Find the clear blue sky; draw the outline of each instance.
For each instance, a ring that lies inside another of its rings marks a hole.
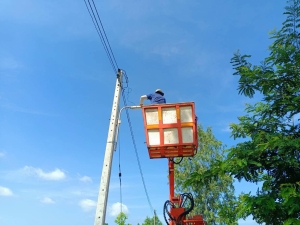
[[[74,1],[2,0],[0,8],[0,176],[0,225],[51,225],[70,224],[74,225],[93,224],[113,96],[116,77],[111,67],[83,0]],[[268,31],[280,27],[285,18],[283,14],[285,1],[273,0],[255,0],[249,1],[229,0],[189,1],[153,0],[137,1],[95,0],[96,4],[119,67],[127,71],[131,91],[127,102],[132,105],[138,104],[140,95],[148,94],[159,88],[163,90],[168,102],[195,101],[198,120],[206,127],[211,126],[217,139],[230,146],[235,143],[230,137],[229,124],[237,121],[237,117],[244,114],[244,104],[254,102],[237,94],[237,77],[233,76],[230,60],[236,50],[253,55],[252,62],[257,64],[267,55],[270,42]],[[152,216],[144,190],[126,118],[123,112],[119,147],[114,156],[106,221],[112,225],[118,210],[114,207],[120,202],[119,161],[122,169],[122,182],[123,208],[128,214],[130,224],[142,223],[147,216]],[[167,159],[150,160],[146,149],[141,112],[131,110],[130,115],[144,178],[151,202],[162,221],[162,205],[168,198]],[[256,191],[256,187],[243,183],[236,183],[236,192]],[[240,221],[241,225],[255,225],[249,217],[246,221]]]

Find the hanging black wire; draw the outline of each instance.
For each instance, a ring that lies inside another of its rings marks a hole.
[[[180,195],[182,200],[182,201],[179,207],[184,208],[185,208],[185,211],[178,216],[177,221],[178,222],[182,221],[182,219],[192,211],[194,207],[194,201],[193,197],[191,193],[184,193]]]
[[[171,210],[171,208],[176,208],[175,204],[169,200],[167,200],[164,205],[163,209],[163,213],[166,224],[169,225],[169,219],[173,221],[177,220],[175,219],[177,218],[173,218],[170,212]],[[168,219],[167,217],[168,215]]]
[[[122,201],[122,184],[121,179],[122,175],[121,170],[121,149],[120,144],[121,146],[120,139],[120,135],[118,139],[119,147],[119,173],[120,189],[120,211],[122,214],[122,204],[123,206]]]
[[[191,193],[184,193],[180,195],[181,202],[179,206],[178,204],[178,208],[183,208],[185,209],[184,212],[179,215],[178,218],[174,217],[173,218],[170,212],[171,212],[171,208],[177,208],[175,204],[172,201],[168,200],[165,202],[163,210],[163,213],[166,224],[169,225],[170,220],[171,221],[175,221],[176,224],[182,224],[182,222],[183,218],[187,215],[193,210],[194,206],[194,202],[193,197]]]
[[[118,68],[119,68],[112,50],[108,40],[107,36],[97,9],[94,0],[91,0],[93,4],[93,8],[90,2],[90,0],[84,0],[85,4],[96,29],[100,39],[102,43],[109,60],[116,75]],[[134,147],[139,168],[144,188],[149,205],[152,213],[154,211],[149,197],[144,179],[138,154],[132,127],[128,110],[128,108],[125,109],[132,139],[132,140]],[[129,91],[130,89],[128,86],[128,77],[125,71],[124,72],[125,85],[124,86],[122,82],[122,94],[124,105],[125,106],[127,106],[127,103],[125,95],[125,91],[126,87]],[[120,188],[120,198],[122,198],[121,187],[121,175],[120,168],[119,166]],[[101,25],[101,29],[99,25],[99,23]],[[122,206],[122,201],[121,203],[121,208]],[[95,13],[94,11],[95,8]]]
[[[96,7],[93,0],[92,0],[93,4],[93,6],[91,5],[90,0],[84,0],[86,6],[92,20],[94,24],[96,30],[101,41],[108,58],[114,71],[114,73],[117,73],[118,66],[114,56],[113,52],[111,48],[107,37],[103,26],[99,15]],[[102,30],[99,25],[99,24],[101,24]],[[94,11],[95,8],[96,13]],[[94,14],[97,14],[97,18],[96,15]],[[104,32],[104,36],[103,34]],[[105,39],[104,37],[105,35]]]
[[[175,164],[180,164],[182,162],[183,158],[182,156],[179,161],[175,161],[175,158],[170,158],[170,162],[171,161]]]
[[[131,122],[128,109],[129,108],[125,108],[126,113],[127,117],[128,125],[129,123],[130,132],[132,139],[133,144],[139,169],[143,185],[144,189],[148,201],[149,207],[150,205],[151,213],[155,212],[154,211],[149,197],[147,190],[144,178],[138,153],[136,145],[134,136]],[[123,103],[125,107],[127,106],[127,103],[125,93],[125,89],[122,89],[122,93]],[[125,72],[124,75],[125,81],[128,82],[128,80],[128,78]],[[128,86],[128,84],[127,82],[127,86]]]
[[[117,67],[118,68],[119,68],[118,66],[113,52],[108,39],[103,25],[100,17],[98,13],[98,11],[94,2],[94,0],[92,0],[94,7],[96,11],[97,16],[101,25],[105,38],[106,41],[112,56],[112,58],[114,62]]]

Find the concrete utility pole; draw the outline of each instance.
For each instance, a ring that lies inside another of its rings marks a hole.
[[[118,69],[117,79],[116,83],[114,96],[110,121],[107,140],[105,153],[103,166],[99,192],[98,197],[96,212],[95,218],[94,225],[104,225],[105,223],[106,210],[107,206],[107,202],[109,187],[110,180],[113,155],[116,143],[116,131],[119,115],[119,105],[120,97],[122,89],[122,84],[123,70]]]

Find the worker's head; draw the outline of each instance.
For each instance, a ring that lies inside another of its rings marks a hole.
[[[162,90],[160,89],[158,89],[154,92],[157,93],[158,93],[162,95],[163,97],[164,95],[164,94]]]

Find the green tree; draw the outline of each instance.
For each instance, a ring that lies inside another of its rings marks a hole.
[[[148,215],[145,220],[142,224],[143,225],[155,225],[153,224],[158,225],[162,225],[162,223],[156,215],[155,218],[155,224],[154,221],[154,216],[153,218],[149,218]]]
[[[128,218],[126,214],[122,212],[121,211],[115,220],[115,223],[118,225],[125,225],[126,223],[126,221]]]
[[[203,181],[205,180],[200,179],[205,172],[210,169],[211,165],[218,160],[221,161],[225,159],[224,145],[215,138],[211,128],[207,128],[206,132],[200,124],[198,127],[198,137],[199,145],[197,154],[191,158],[184,158],[181,163],[175,166],[175,189],[177,193],[190,193],[193,195],[195,204],[194,209],[189,215],[202,214],[208,224],[215,224],[224,225],[228,224],[232,225],[237,224],[236,212],[236,199],[234,195],[233,181],[232,177],[226,174],[221,174],[209,180]],[[185,179],[189,178],[191,173],[196,173],[193,180],[187,183]]]
[[[271,31],[271,37],[274,41],[269,48],[270,53],[260,65],[252,65],[249,61],[250,55],[241,55],[238,51],[232,59],[235,75],[239,75],[239,93],[251,98],[257,93],[262,97],[261,101],[253,105],[246,105],[246,115],[239,117],[239,123],[231,125],[233,139],[244,139],[240,143],[229,149],[227,160],[215,164],[210,171],[205,174],[205,179],[223,172],[233,175],[237,179],[255,183],[260,182],[263,186],[255,193],[240,195],[240,216],[244,218],[250,215],[259,223],[270,225],[285,224],[300,224],[300,128],[293,123],[293,117],[300,112],[300,5],[300,0],[288,0],[285,14],[287,18],[279,31]]]

